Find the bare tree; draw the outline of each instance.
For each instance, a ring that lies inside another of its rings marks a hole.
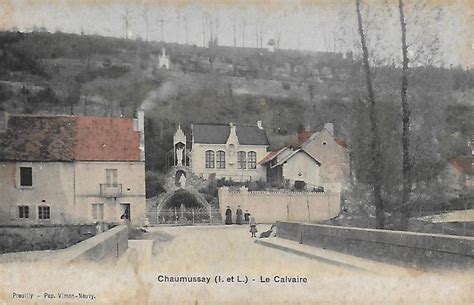
[[[206,16],[207,15],[203,14],[201,22],[202,30],[202,40],[203,38],[202,43],[203,47],[206,47],[206,29],[205,31],[206,25]]]
[[[149,24],[148,11],[148,7],[146,6],[145,5],[143,9],[143,13],[142,15],[144,19],[145,25],[146,37],[146,41],[149,41]]]
[[[188,46],[189,42],[189,37],[188,22],[186,14],[184,17],[183,15],[183,18],[185,26],[186,43]]]
[[[402,157],[403,169],[403,188],[402,195],[401,218],[401,226],[405,228],[408,226],[409,212],[410,209],[405,205],[409,204],[412,186],[412,181],[411,168],[412,166],[410,158],[410,136],[409,132],[410,124],[410,113],[407,94],[408,88],[408,66],[409,62],[408,53],[408,48],[406,38],[406,26],[403,0],[399,0],[399,12],[401,32],[402,56],[402,66],[401,89],[402,126],[402,149],[403,153]]]
[[[371,134],[370,149],[370,157],[371,161],[370,170],[370,183],[373,188],[374,203],[376,210],[376,224],[377,228],[384,228],[385,224],[385,219],[384,202],[382,196],[382,181],[381,177],[382,171],[382,160],[380,152],[380,142],[379,127],[377,122],[376,103],[375,93],[373,87],[372,73],[369,62],[369,53],[365,36],[361,10],[360,0],[356,0],[356,9],[358,24],[358,29],[363,56],[363,67],[367,91],[369,117]]]
[[[123,16],[125,28],[125,39],[129,39],[129,30],[130,20],[130,16],[128,8],[125,8],[125,14]]]
[[[234,18],[233,29],[233,44],[235,48],[237,46],[236,33],[236,22]]]
[[[179,45],[179,36],[180,20],[180,15],[179,10],[176,14],[177,23],[176,32],[176,41]]]
[[[242,47],[245,47],[245,33],[246,25],[246,21],[243,17],[242,20]]]
[[[159,19],[158,20],[159,24],[160,23],[161,41],[164,41],[164,23],[168,22],[162,17]]]

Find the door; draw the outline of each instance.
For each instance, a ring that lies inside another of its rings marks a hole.
[[[121,204],[122,212],[120,219],[123,220],[131,220],[130,205],[129,203],[123,203]]]

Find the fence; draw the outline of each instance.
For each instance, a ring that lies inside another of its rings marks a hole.
[[[220,215],[218,210],[213,208],[209,209],[203,208],[187,208],[183,209],[175,208],[170,208],[166,209],[162,209],[157,216],[158,224],[165,224],[186,225],[203,224],[207,223],[210,224],[220,222]]]

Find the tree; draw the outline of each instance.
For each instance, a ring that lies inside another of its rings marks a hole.
[[[407,94],[408,92],[408,66],[409,62],[408,53],[408,48],[406,38],[406,26],[403,0],[399,0],[399,12],[401,33],[402,57],[401,97],[402,119],[402,129],[403,177],[403,185],[401,209],[401,224],[402,228],[406,228],[408,226],[408,222],[410,215],[410,209],[406,206],[409,204],[412,187],[412,174],[411,176],[412,165],[410,159],[410,134],[409,130],[410,126],[410,113]]]
[[[370,154],[372,163],[370,166],[370,172],[371,176],[370,183],[373,188],[374,203],[376,210],[376,214],[377,228],[384,228],[385,222],[384,202],[382,196],[382,182],[381,178],[382,166],[382,161],[380,153],[380,146],[379,129],[377,121],[376,104],[376,100],[373,85],[372,75],[369,60],[369,54],[364,31],[361,9],[360,0],[356,0],[356,9],[358,24],[358,29],[363,56],[363,66],[367,92],[369,119],[370,121],[371,133]]]

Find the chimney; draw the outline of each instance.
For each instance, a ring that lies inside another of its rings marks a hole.
[[[259,129],[263,129],[262,122],[263,121],[259,120],[257,122],[257,126]]]
[[[140,153],[140,161],[145,161],[145,142],[144,135],[145,113],[143,108],[139,108],[138,110],[137,108],[137,117],[134,121],[134,130],[138,131],[140,135],[140,147],[139,145]]]
[[[334,124],[332,123],[325,123],[324,126],[325,129],[328,130],[329,133],[333,136],[334,136]]]
[[[4,111],[0,111],[0,133],[6,132],[8,127],[9,116],[8,112]]]

